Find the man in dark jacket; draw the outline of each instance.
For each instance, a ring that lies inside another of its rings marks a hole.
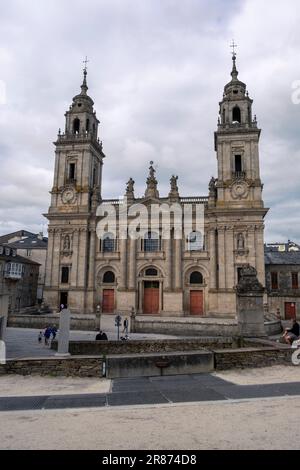
[[[293,319],[293,321],[292,328],[288,328],[286,329],[284,334],[283,337],[286,343],[291,345],[293,342],[294,341],[298,339],[300,334],[300,329],[299,325],[296,320],[297,319]]]
[[[96,340],[108,340],[106,333],[101,330],[100,331],[96,336]]]

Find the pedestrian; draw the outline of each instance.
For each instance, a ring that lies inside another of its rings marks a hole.
[[[49,326],[45,329],[44,336],[45,342],[45,346],[48,346],[49,344],[49,342],[51,334],[51,328]]]
[[[42,342],[43,335],[42,331],[40,331],[38,337],[38,343],[41,344]]]
[[[106,333],[101,330],[99,330],[101,331],[97,334],[95,339],[97,340],[95,341],[102,340],[108,340]]]
[[[296,319],[294,318],[292,321],[292,327],[290,328],[286,328],[284,333],[283,336],[284,339],[287,344],[291,345],[294,341],[299,339],[300,331],[300,327]]]
[[[55,340],[57,333],[57,329],[55,325],[54,325],[51,330],[52,338],[52,340]]]
[[[128,332],[128,327],[129,321],[128,323],[128,319],[127,316],[124,320],[123,325],[124,329],[123,330],[123,334],[124,332],[127,336]]]

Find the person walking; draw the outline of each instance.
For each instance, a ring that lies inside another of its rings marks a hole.
[[[49,342],[51,334],[51,329],[49,326],[45,329],[44,336],[45,342],[45,346],[49,346]]]
[[[124,320],[123,325],[124,329],[123,330],[123,334],[124,332],[127,336],[128,334],[128,326],[129,324],[127,316]]]

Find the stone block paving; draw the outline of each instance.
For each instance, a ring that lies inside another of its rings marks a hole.
[[[123,379],[116,379],[112,381],[112,388],[110,393],[102,394],[59,395],[27,397],[10,397],[0,398],[0,411],[47,409],[84,408],[141,405],[170,404],[174,403],[248,399],[269,397],[292,396],[300,395],[300,382],[257,385],[237,385],[209,374],[196,374],[194,375]]]

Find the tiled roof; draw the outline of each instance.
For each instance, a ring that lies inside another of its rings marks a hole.
[[[266,251],[265,254],[265,264],[268,265],[299,265],[300,267],[300,252],[296,251],[287,252],[271,251]]]

